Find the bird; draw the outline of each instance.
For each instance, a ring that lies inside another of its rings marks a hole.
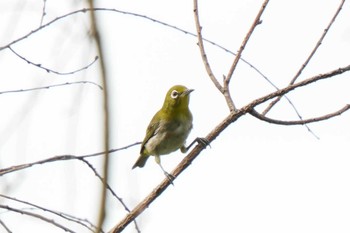
[[[144,139],[141,145],[140,154],[136,162],[131,169],[138,167],[143,168],[150,156],[155,156],[155,161],[160,167],[168,179],[171,181],[175,178],[167,172],[166,172],[161,163],[160,156],[168,154],[180,149],[182,153],[186,153],[189,149],[196,141],[206,145],[209,142],[204,138],[197,138],[187,147],[185,146],[186,140],[190,133],[193,126],[192,122],[193,120],[192,114],[189,108],[189,103],[190,95],[194,89],[189,89],[182,85],[176,85],[171,87],[166,94],[162,107],[153,117],[148,125]]]

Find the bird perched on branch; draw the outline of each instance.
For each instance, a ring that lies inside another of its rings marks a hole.
[[[164,170],[161,164],[160,156],[173,152],[180,149],[182,153],[186,153],[195,142],[199,142],[208,146],[208,141],[203,138],[197,138],[187,147],[185,146],[185,142],[192,128],[192,115],[189,109],[189,100],[190,94],[193,90],[181,85],[177,85],[170,88],[166,95],[162,108],[154,115],[146,131],[146,135],[141,145],[140,156],[132,168],[143,167],[150,156],[155,156],[155,160],[169,180],[171,181],[174,177]]]

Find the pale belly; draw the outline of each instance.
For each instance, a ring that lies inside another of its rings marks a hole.
[[[149,155],[163,155],[168,154],[177,150],[183,146],[191,130],[192,126],[192,124],[187,124],[189,125],[180,125],[175,129],[171,131],[166,132],[162,131],[158,132],[152,137],[151,137],[145,145],[145,148]]]

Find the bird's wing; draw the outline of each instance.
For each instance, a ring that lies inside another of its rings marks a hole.
[[[145,145],[149,140],[151,138],[157,134],[159,130],[159,128],[160,122],[158,121],[154,121],[152,120],[148,126],[147,129],[145,137],[142,143],[140,153],[141,151],[141,155],[144,149]]]

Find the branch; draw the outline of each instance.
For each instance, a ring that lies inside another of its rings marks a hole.
[[[266,122],[274,124],[285,125],[302,125],[310,123],[313,123],[326,120],[340,115],[346,111],[350,109],[350,105],[348,104],[341,109],[335,112],[331,113],[318,117],[303,120],[291,121],[287,121],[272,119],[265,116],[259,113],[255,110],[253,109],[250,113],[250,114],[259,119]]]
[[[334,15],[330,21],[327,27],[325,28],[323,33],[310,54],[299,70],[289,84],[290,85],[294,84],[295,82],[312,58],[322,43],[323,40],[327,34],[329,30],[335,21],[341,10],[345,2],[345,0],[342,0]],[[273,106],[279,102],[282,97],[283,96],[280,96],[277,98],[269,104],[269,106],[264,110],[262,114],[265,115],[271,110]]]
[[[24,89],[10,90],[6,91],[2,91],[1,90],[0,95],[3,94],[16,93],[20,92],[35,91],[39,90],[52,88],[64,86],[68,85],[81,84],[91,84],[96,86],[102,90],[103,90],[102,86],[94,82],[88,81],[78,81],[74,82],[69,82],[58,84],[50,85],[46,86],[38,87]]]
[[[98,218],[98,222],[96,232],[98,233],[102,230],[102,226],[105,220],[106,214],[107,192],[108,175],[109,165],[109,158],[108,153],[109,147],[110,133],[109,110],[109,101],[107,83],[108,80],[107,75],[106,64],[105,64],[103,44],[101,40],[100,33],[98,26],[97,18],[94,10],[90,11],[91,26],[92,34],[96,43],[98,54],[100,58],[100,68],[102,85],[104,89],[103,96],[103,102],[102,102],[104,114],[103,123],[103,136],[104,148],[106,152],[103,157],[102,186],[99,213]],[[91,9],[94,9],[94,0],[89,0],[89,5]]]
[[[206,136],[206,140],[210,143],[218,137],[229,125],[233,123],[241,117],[246,114],[251,112],[256,106],[261,104],[271,99],[285,94],[294,90],[294,89],[302,87],[312,83],[338,75],[339,75],[345,72],[350,71],[350,65],[337,69],[324,74],[321,74],[310,78],[295,84],[288,86],[282,89],[269,94],[255,100],[235,112],[230,112],[230,114],[220,123]],[[128,214],[115,226],[108,233],[118,233],[123,231],[127,225],[142,213],[146,208],[150,206],[153,201],[164,192],[171,183],[170,183],[169,179],[164,179],[155,189]],[[173,171],[171,174],[174,178],[173,182],[194,160],[201,152],[205,147],[201,144],[197,144],[193,149],[179,164]]]
[[[10,51],[15,54],[15,55],[29,64],[37,67],[44,70],[48,73],[53,73],[59,75],[71,75],[76,73],[87,69],[91,66],[98,60],[98,56],[95,56],[94,60],[87,65],[83,67],[73,71],[67,72],[59,72],[45,67],[41,65],[43,64],[38,63],[34,63],[22,56],[14,50],[9,46]]]
[[[0,208],[5,209],[9,211],[15,212],[19,213],[23,215],[27,215],[41,220],[48,223],[53,225],[67,232],[74,233],[75,233],[74,231],[60,224],[55,222],[53,219],[49,219],[41,215],[33,213],[28,211],[22,210],[12,207],[5,205],[0,204]]]
[[[223,87],[221,85],[213,73],[209,63],[208,60],[205,50],[203,42],[203,38],[201,32],[202,28],[199,21],[198,4],[197,0],[195,0],[193,1],[194,5],[194,16],[196,27],[198,42],[198,44],[202,60],[206,69],[208,75],[218,90],[222,93],[224,93]]]
[[[224,86],[226,85],[227,87],[232,77],[234,71],[241,57],[243,51],[250,38],[256,27],[258,25],[261,23],[261,19],[260,19],[269,1],[270,0],[265,0],[262,5],[254,21],[245,37],[237,54],[224,81]]]
[[[11,233],[12,233],[12,232],[0,218],[0,225],[2,225],[2,227],[7,231],[5,232]]]
[[[38,205],[34,204],[21,200],[1,194],[0,193],[0,197],[2,197],[10,200],[16,202],[24,204],[49,213],[53,214],[62,218],[66,220],[74,222],[90,230],[91,231],[93,231],[93,229],[84,223],[82,222],[84,221],[89,223],[92,227],[96,228],[92,223],[86,220],[83,220],[73,216],[71,216],[67,214],[52,210],[42,207]]]

